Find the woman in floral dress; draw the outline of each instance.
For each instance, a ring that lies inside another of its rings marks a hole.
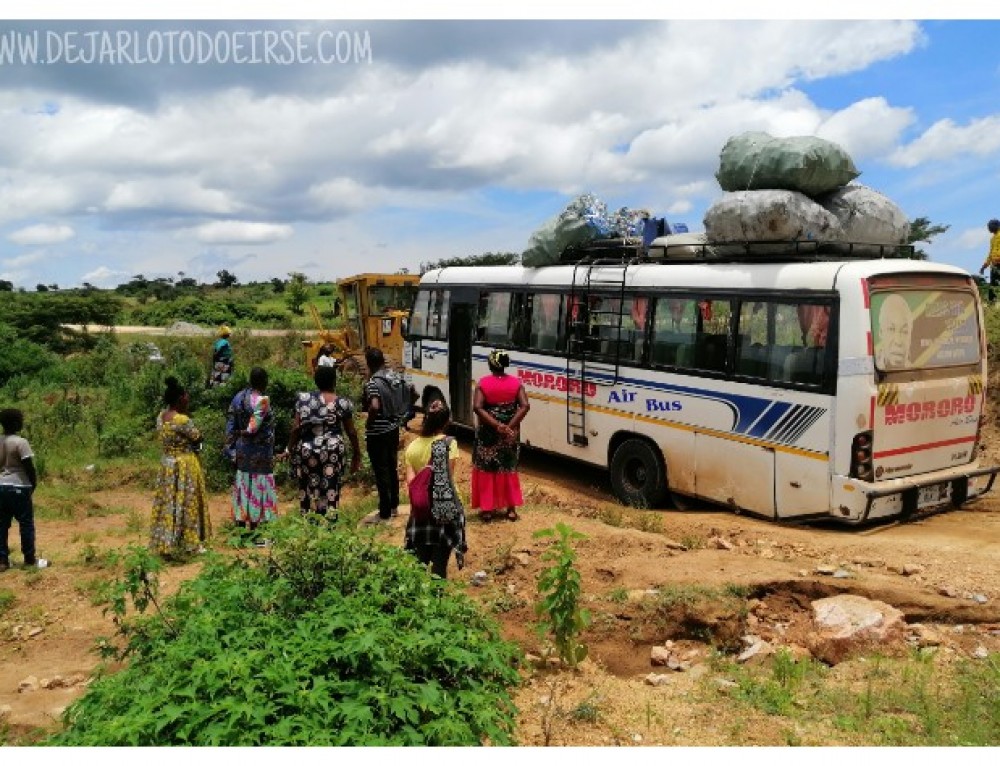
[[[151,530],[150,549],[158,555],[171,558],[182,558],[204,550],[203,544],[211,534],[211,527],[204,476],[197,454],[201,447],[202,437],[187,413],[189,404],[188,393],[174,377],[167,377],[164,398],[166,407],[157,418],[157,426],[163,449],[163,453],[155,485]]]
[[[232,512],[235,525],[255,531],[261,523],[273,520],[276,514],[277,500],[274,473],[275,456],[274,451],[275,419],[266,391],[268,383],[268,373],[261,367],[254,367],[250,373],[248,386],[235,395],[230,405],[227,416],[225,453],[235,464],[236,474],[232,492]]]
[[[326,516],[330,520],[336,519],[342,479],[346,462],[346,451],[343,438],[345,432],[351,443],[351,472],[359,471],[361,456],[358,436],[353,421],[353,406],[349,400],[335,394],[336,372],[334,367],[323,366],[316,369],[314,376],[317,391],[299,393],[295,406],[295,414],[288,447],[293,475],[298,479],[300,506],[303,513],[310,512]]]

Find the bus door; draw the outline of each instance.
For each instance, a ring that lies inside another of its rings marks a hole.
[[[477,288],[453,288],[451,292],[451,301],[448,330],[448,367],[449,397],[453,421],[469,426],[473,424],[472,399],[473,385],[472,368],[472,347],[477,319],[477,312],[479,293]]]
[[[877,395],[873,404],[872,467],[875,481],[894,479],[967,464],[975,459],[974,449],[983,407],[983,367],[978,302],[966,278],[899,276],[870,280],[870,306]],[[934,504],[954,489],[948,483],[920,489],[917,507]]]

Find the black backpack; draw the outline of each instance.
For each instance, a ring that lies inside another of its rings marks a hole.
[[[383,417],[390,422],[400,427],[408,421],[411,402],[411,395],[412,385],[406,382],[400,374],[390,370],[381,370],[372,375],[372,381],[377,388]]]

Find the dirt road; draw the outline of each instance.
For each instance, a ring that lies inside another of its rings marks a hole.
[[[584,637],[591,656],[578,672],[564,675],[559,690],[565,707],[600,701],[601,720],[591,726],[564,725],[554,735],[545,713],[553,695],[550,678],[532,677],[518,693],[521,743],[531,745],[683,744],[688,745],[785,744],[774,721],[726,722],[726,712],[700,701],[705,691],[694,673],[678,673],[667,688],[645,685],[652,647],[676,640],[708,673],[710,646],[736,640],[744,630],[780,645],[806,645],[811,599],[844,591],[886,601],[904,612],[907,622],[936,632],[938,644],[957,658],[1000,649],[1000,498],[996,494],[964,509],[915,522],[864,531],[826,526],[784,526],[709,508],[681,512],[627,510],[610,499],[605,476],[574,464],[528,453],[521,468],[527,503],[519,521],[480,521],[470,512],[468,531],[470,550],[465,569],[451,577],[468,583],[473,573],[486,572],[485,584],[467,589],[497,616],[505,635],[532,653],[539,649],[533,606],[546,543],[533,533],[562,521],[587,536],[576,545],[585,603],[594,618]],[[52,729],[62,708],[85,690],[85,680],[98,664],[93,641],[112,627],[95,604],[97,589],[113,572],[108,552],[145,539],[150,497],[138,491],[100,491],[63,512],[53,510],[59,496],[43,492],[39,497],[38,550],[54,564],[44,571],[12,570],[0,575],[0,594],[9,593],[9,605],[0,615],[0,710],[10,737],[32,736],[37,727]],[[751,593],[750,606],[731,635],[695,636],[662,608],[661,593],[692,591]],[[229,498],[219,494],[210,500],[217,533],[214,548],[223,551]],[[167,568],[162,581],[168,590],[198,571],[198,563]],[[801,736],[803,744],[853,744],[823,727]],[[380,530],[392,544],[402,541],[402,519]],[[469,443],[463,438],[458,475],[469,476]],[[459,486],[467,494],[467,478]]]
[[[113,331],[119,334],[138,334],[154,336],[199,335],[211,336],[215,334],[215,328],[200,327],[195,325],[187,325],[180,327],[173,325],[168,327],[134,326],[117,325],[113,327],[92,325],[64,324],[63,327],[78,332],[88,331],[92,333],[108,332]],[[306,330],[262,329],[250,328],[237,330],[254,337],[280,337],[290,333],[301,334],[314,334],[314,330]]]

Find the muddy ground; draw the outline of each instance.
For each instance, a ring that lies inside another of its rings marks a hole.
[[[467,568],[451,576],[466,582],[478,571],[486,572],[486,583],[468,589],[497,615],[505,635],[530,652],[539,651],[532,608],[545,543],[532,534],[561,520],[587,536],[576,545],[586,604],[594,619],[584,638],[591,655],[577,671],[538,672],[518,692],[521,743],[528,745],[781,745],[789,741],[788,729],[764,716],[751,720],[711,701],[709,645],[739,650],[741,636],[752,633],[777,644],[795,647],[808,645],[812,599],[836,593],[854,593],[889,603],[905,614],[912,642],[937,644],[944,658],[970,657],[1000,650],[1000,491],[964,509],[917,521],[859,530],[834,526],[788,526],[737,515],[720,509],[638,511],[621,507],[610,496],[606,476],[567,461],[527,453],[521,475],[527,503],[518,522],[469,520]],[[102,552],[144,540],[150,500],[149,494],[127,489],[94,493],[70,518],[41,518],[38,523],[39,552],[53,564],[41,572],[15,569],[0,575],[0,589],[13,593],[13,602],[0,616],[0,708],[6,742],[30,742],[56,726],[60,710],[85,690],[86,678],[96,665],[95,638],[111,634],[111,624],[91,598],[99,582],[111,574],[102,561]],[[648,608],[658,593],[685,589],[750,594],[749,612],[709,615],[710,630],[678,613]],[[692,670],[674,673],[666,686],[647,685],[652,647],[671,640]],[[794,733],[801,744],[855,744],[819,722]],[[227,517],[227,498],[219,494],[210,500],[216,527],[215,548],[225,549],[221,534]],[[197,572],[198,563],[169,567],[162,580],[168,589]],[[388,540],[402,542],[402,519],[381,530]],[[468,442],[464,439],[460,475],[468,476]],[[991,438],[986,453],[996,462],[1000,438]],[[586,720],[552,713],[594,710]],[[19,686],[33,676],[38,688],[19,692]]]

